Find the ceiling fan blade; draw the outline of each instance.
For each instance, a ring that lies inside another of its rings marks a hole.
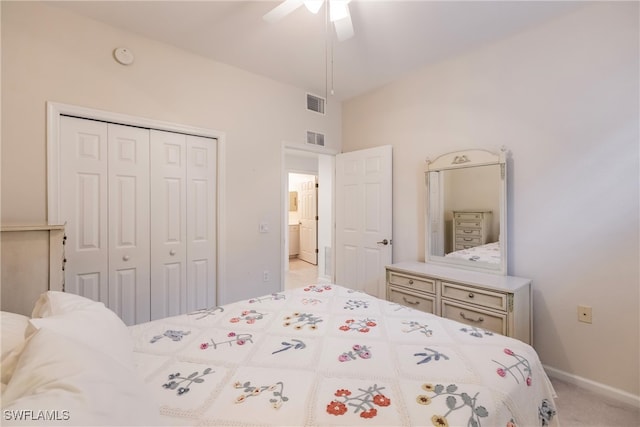
[[[338,41],[343,41],[348,39],[354,36],[354,30],[350,16],[346,17],[333,22],[335,28],[336,34]]]
[[[292,12],[303,4],[303,0],[284,0],[282,3],[264,15],[263,18],[266,22],[273,23],[278,21],[284,17]]]

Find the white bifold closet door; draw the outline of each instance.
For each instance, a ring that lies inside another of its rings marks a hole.
[[[216,186],[215,177],[216,152],[211,139],[156,130],[151,130],[151,196],[153,211],[151,218],[151,319],[153,320],[202,308],[201,301],[215,301],[215,289],[209,286],[215,279],[215,190]]]
[[[149,131],[144,129],[64,116],[61,122],[61,182],[62,218],[67,222],[66,272],[65,287],[67,291],[102,302],[120,316],[127,325],[142,322],[150,319],[149,295],[150,291],[149,216]]]
[[[102,302],[118,314],[128,325],[215,305],[216,253],[215,215],[216,177],[216,141],[212,139],[63,116],[60,123],[60,185],[61,217],[67,223],[66,270],[65,290]]]

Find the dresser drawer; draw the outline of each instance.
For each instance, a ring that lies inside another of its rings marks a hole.
[[[480,310],[473,307],[455,303],[450,301],[442,300],[441,317],[451,319],[468,325],[487,330],[507,336],[507,315]]]
[[[480,229],[474,228],[456,228],[456,238],[461,237],[476,237],[480,238],[482,233]]]
[[[442,282],[441,294],[443,298],[447,298],[487,308],[507,311],[507,295],[499,292],[493,292],[488,290],[465,286],[464,285]]]
[[[393,302],[425,312],[432,313],[436,312],[436,308],[435,295],[431,296],[425,295],[419,295],[400,289],[393,287],[389,287],[387,296],[388,300]]]
[[[482,213],[476,212],[456,212],[454,213],[454,217],[455,219],[466,220],[478,220],[482,219]]]
[[[481,221],[467,220],[457,220],[456,218],[455,223],[456,228],[464,227],[475,228],[481,228],[482,224],[482,222]]]
[[[467,244],[456,244],[455,248],[453,249],[456,251],[472,248],[479,245]]]
[[[477,237],[461,235],[457,234],[455,239],[456,243],[456,244],[471,245],[478,245],[482,242],[479,236]]]
[[[435,294],[435,281],[431,279],[421,278],[422,277],[411,276],[393,272],[389,272],[389,284],[397,285],[405,287]]]

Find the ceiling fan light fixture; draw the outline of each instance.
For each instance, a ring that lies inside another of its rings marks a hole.
[[[345,18],[350,17],[349,9],[348,4],[350,0],[330,0],[330,21],[335,22]]]
[[[324,0],[305,0],[304,3],[305,7],[312,13],[317,14],[322,6]]]

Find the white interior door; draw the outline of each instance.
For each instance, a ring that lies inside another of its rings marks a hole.
[[[149,130],[135,127],[112,124],[108,124],[108,187],[109,198],[108,202],[109,270],[109,307],[120,316],[125,323],[130,325],[150,320],[150,300],[149,209]]]
[[[151,230],[151,320],[180,314],[186,312],[186,275],[187,271],[186,260],[187,249],[186,238],[186,135],[156,130],[151,130],[150,152],[151,166],[150,180],[152,214],[150,218]]]
[[[317,210],[317,178],[314,175],[307,180],[300,183],[300,204],[299,208],[300,212],[300,251],[299,258],[316,266],[318,257],[317,248],[317,225],[318,221]]]
[[[186,202],[187,228],[187,275],[186,308],[188,312],[216,305],[216,208],[216,156],[217,150],[216,139],[200,137],[188,135],[187,140],[187,198]]]
[[[383,146],[369,149],[340,154],[336,158],[336,283],[383,298],[385,293],[385,266],[392,263],[392,146]]]
[[[65,290],[109,305],[108,284],[108,235],[107,182],[108,178],[107,147],[107,123],[63,116],[60,121],[60,184],[59,188],[60,206],[60,220],[66,223],[67,244],[65,250],[67,261],[65,268]]]

